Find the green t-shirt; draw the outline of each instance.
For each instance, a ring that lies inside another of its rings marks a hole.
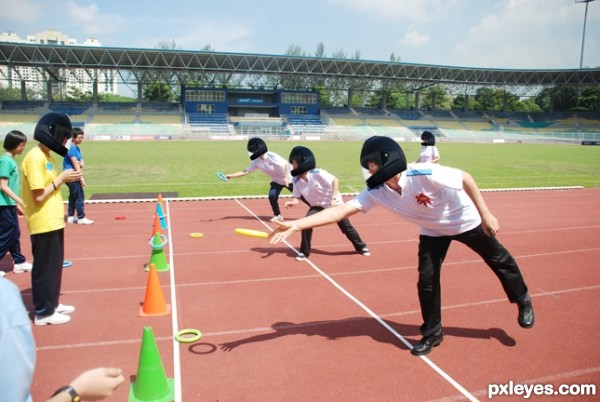
[[[0,157],[0,178],[7,178],[9,187],[15,194],[19,194],[19,174],[16,162],[12,156],[6,153]],[[16,201],[14,200],[3,191],[0,190],[0,206],[16,206]]]

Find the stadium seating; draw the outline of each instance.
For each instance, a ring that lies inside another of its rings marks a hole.
[[[283,117],[285,117],[289,126],[291,127],[294,134],[302,134],[306,133],[311,134],[324,132],[325,126],[321,120],[319,116],[301,115],[287,115]]]
[[[175,103],[147,102],[101,102],[97,105],[73,102],[5,101],[0,104],[0,133],[15,129],[31,135],[39,117],[51,110],[68,114],[74,126],[82,126],[90,138],[107,139],[128,136],[137,136],[150,139],[159,136],[173,138],[218,138],[237,135],[244,136],[255,135],[283,137],[309,135],[334,139],[361,138],[377,134],[412,141],[418,141],[423,130],[428,130],[446,141],[493,141],[497,140],[518,141],[577,142],[584,140],[600,140],[600,113],[595,112],[561,113],[533,113],[430,110],[401,110],[358,107],[322,107],[320,115],[285,115],[274,117],[266,113],[249,114],[242,116],[230,116],[226,113],[184,113],[182,105]]]
[[[208,131],[211,133],[229,133],[229,125],[227,119],[227,115],[222,113],[214,113],[210,114],[206,113],[188,113],[188,120],[189,124],[192,128],[197,129]]]

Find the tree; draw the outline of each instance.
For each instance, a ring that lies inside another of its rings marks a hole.
[[[164,82],[157,82],[144,87],[143,98],[144,100],[158,102],[173,102],[175,95],[171,86]]]
[[[492,88],[478,88],[474,97],[476,102],[475,106],[476,110],[489,111],[496,111],[501,110],[501,104],[499,104],[497,96]]]
[[[9,87],[4,87],[0,86],[0,101],[17,100],[21,100],[21,90],[17,88]],[[26,100],[31,100],[42,99],[41,94],[37,93],[33,89],[27,88],[26,91]]]
[[[449,97],[447,89],[441,85],[435,85],[426,89],[422,98],[421,107],[426,109],[447,110],[451,109],[451,98]],[[435,97],[435,106],[433,103]]]
[[[579,107],[585,110],[590,111],[600,112],[600,86],[589,86],[582,89],[581,92],[579,102]]]

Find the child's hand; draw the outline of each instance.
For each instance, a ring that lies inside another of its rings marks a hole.
[[[61,173],[59,177],[60,177],[62,183],[74,182],[77,181],[81,180],[82,176],[82,172],[79,172],[72,169],[67,169],[62,172]]]
[[[269,244],[276,244],[281,242],[294,233],[300,230],[298,226],[293,223],[295,221],[279,221],[276,228],[270,233],[269,238]]]
[[[487,213],[487,214],[482,215],[482,226],[485,234],[489,236],[496,236],[500,230],[500,226],[498,221],[491,213]]]

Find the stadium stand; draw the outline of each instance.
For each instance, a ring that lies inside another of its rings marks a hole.
[[[296,134],[302,134],[309,133],[307,134],[323,133],[325,129],[325,126],[319,116],[311,115],[283,115],[291,129],[291,133]]]
[[[230,133],[227,115],[223,113],[188,113],[188,119],[189,125],[193,128],[208,131],[211,133]]]
[[[69,114],[74,126],[83,127],[89,139],[148,139],[179,138],[183,139],[240,138],[257,135],[283,139],[292,136],[300,140],[302,136],[325,139],[360,139],[376,134],[385,135],[406,141],[419,141],[421,132],[428,129],[443,141],[505,141],[575,143],[582,141],[600,141],[600,113],[590,112],[568,113],[534,113],[427,110],[403,110],[356,107],[328,107],[305,114],[289,112],[278,115],[279,103],[259,107],[244,105],[219,113],[204,113],[186,112],[183,104],[155,102],[101,102],[97,105],[81,102],[3,101],[0,105],[0,128],[5,132],[16,129],[31,135],[39,117],[51,110]]]

